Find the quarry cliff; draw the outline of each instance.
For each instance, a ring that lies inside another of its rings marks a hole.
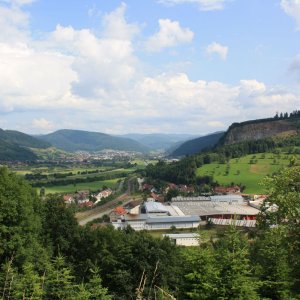
[[[263,139],[268,138],[276,138],[274,137],[283,138],[288,137],[300,134],[300,117],[296,118],[276,119],[273,118],[256,120],[239,123],[233,123],[228,129],[224,136],[220,142],[220,144],[225,145],[229,145],[238,143],[246,141]]]

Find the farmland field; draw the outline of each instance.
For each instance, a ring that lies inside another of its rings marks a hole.
[[[225,185],[229,185],[232,183],[244,185],[246,187],[244,192],[253,194],[258,193],[264,193],[265,191],[264,187],[260,183],[263,178],[276,172],[289,165],[291,157],[295,157],[298,164],[300,161],[300,155],[282,154],[265,153],[261,154],[249,155],[236,159],[232,159],[227,163],[223,164],[217,163],[213,163],[205,165],[197,169],[197,176],[210,175],[220,184]]]

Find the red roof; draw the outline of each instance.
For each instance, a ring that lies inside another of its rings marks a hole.
[[[78,205],[81,207],[90,207],[94,206],[94,202],[90,201],[86,201],[88,202],[84,202]]]
[[[114,210],[113,208],[113,212],[117,214],[122,215],[126,214],[126,211],[123,206],[120,206],[116,207]]]

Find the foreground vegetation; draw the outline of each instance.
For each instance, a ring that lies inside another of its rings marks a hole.
[[[193,248],[180,248],[175,246],[167,239],[152,238],[147,232],[135,232],[129,228],[123,231],[114,230],[111,226],[96,229],[78,226],[72,211],[66,208],[62,199],[56,196],[49,196],[42,202],[31,187],[22,179],[2,168],[0,173],[0,266],[2,271],[0,275],[0,299],[172,299],[170,295],[178,299],[300,299],[300,228],[299,224],[300,216],[300,167],[294,167],[286,170],[279,175],[266,181],[270,196],[259,217],[259,226],[255,232],[244,232],[232,227],[217,240],[212,240]],[[271,204],[277,204],[278,210],[269,210]]]

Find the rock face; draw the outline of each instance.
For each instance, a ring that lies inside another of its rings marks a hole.
[[[223,144],[227,145],[239,143],[244,141],[264,139],[265,138],[280,136],[281,137],[285,137],[298,134],[300,133],[300,127],[299,129],[300,119],[298,118],[296,119],[285,119],[281,120],[271,119],[256,120],[252,122],[250,121],[242,123],[235,123],[230,126],[223,140]]]

